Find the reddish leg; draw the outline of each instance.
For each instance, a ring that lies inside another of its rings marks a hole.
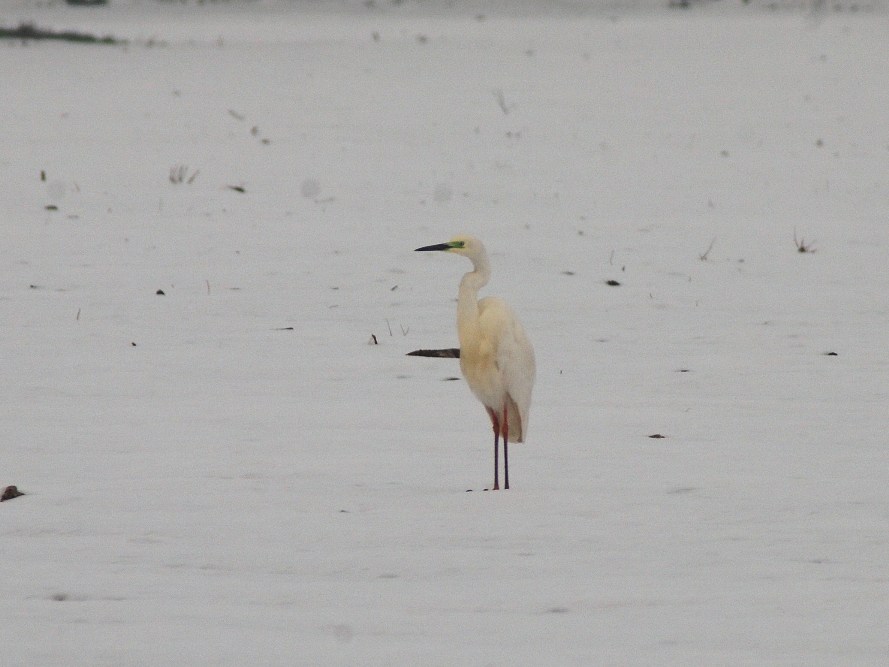
[[[499,446],[500,426],[497,415],[491,408],[486,408],[491,419],[495,438],[494,445],[494,466],[495,472],[493,490],[499,490]]]
[[[504,459],[504,489],[509,489],[508,460],[508,422],[507,407],[504,403],[502,427]]]

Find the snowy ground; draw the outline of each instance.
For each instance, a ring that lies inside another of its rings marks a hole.
[[[467,2],[446,11],[325,3],[177,5],[138,3],[83,10],[8,1],[0,5],[0,24],[82,29],[130,39],[126,47],[1,43],[0,340],[0,485],[16,484],[29,495],[0,505],[0,661],[5,665],[409,664],[414,665],[886,664],[889,659],[889,468],[887,464],[889,233],[889,78],[886,12],[771,12],[714,6],[698,11],[500,11],[479,16]],[[512,491],[483,493],[493,465],[487,416],[460,380],[456,361],[405,357],[414,348],[455,346],[454,299],[465,259],[411,252],[465,230],[486,240],[495,272],[487,292],[511,300],[537,349],[538,373],[528,443],[511,448]],[[169,169],[179,164],[194,181],[172,184]],[[798,253],[793,232],[814,248]]]

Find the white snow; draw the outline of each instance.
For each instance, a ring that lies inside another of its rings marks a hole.
[[[884,664],[889,660],[889,468],[887,462],[889,231],[889,78],[886,11],[777,11],[718,3],[689,11],[610,5],[587,11],[578,3],[427,7],[425,3],[120,3],[94,10],[19,1],[0,3],[0,24],[78,29],[130,39],[127,47],[0,41],[0,222],[4,260],[0,264],[0,486],[15,484],[28,495],[0,505],[0,663],[7,665],[305,665]],[[455,347],[454,298],[466,261],[411,252],[462,231],[480,236],[493,254],[490,293],[509,299],[536,346],[538,373],[527,443],[511,448],[511,491],[491,493],[492,444],[487,417],[458,376],[456,360],[405,357],[414,348]],[[169,169],[182,165],[195,180],[173,185]],[[815,249],[798,253],[793,234]]]

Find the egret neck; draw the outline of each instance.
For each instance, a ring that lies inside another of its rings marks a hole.
[[[486,252],[483,251],[476,256],[470,257],[474,270],[466,273],[461,280],[458,292],[457,317],[458,335],[462,349],[472,346],[478,342],[478,332],[477,334],[479,316],[478,297],[478,291],[488,283],[491,275],[490,264]]]

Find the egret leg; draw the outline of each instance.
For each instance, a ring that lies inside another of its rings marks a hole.
[[[492,409],[488,408],[487,410],[491,419],[495,438],[494,443],[494,472],[495,470],[493,490],[499,490],[499,446],[500,426],[497,415]]]
[[[498,465],[499,443],[499,433],[495,432],[494,453],[494,458],[495,480],[493,490],[499,490],[499,472]]]
[[[508,460],[508,430],[507,407],[508,406],[504,405],[502,426],[504,461],[504,489],[509,489]]]

